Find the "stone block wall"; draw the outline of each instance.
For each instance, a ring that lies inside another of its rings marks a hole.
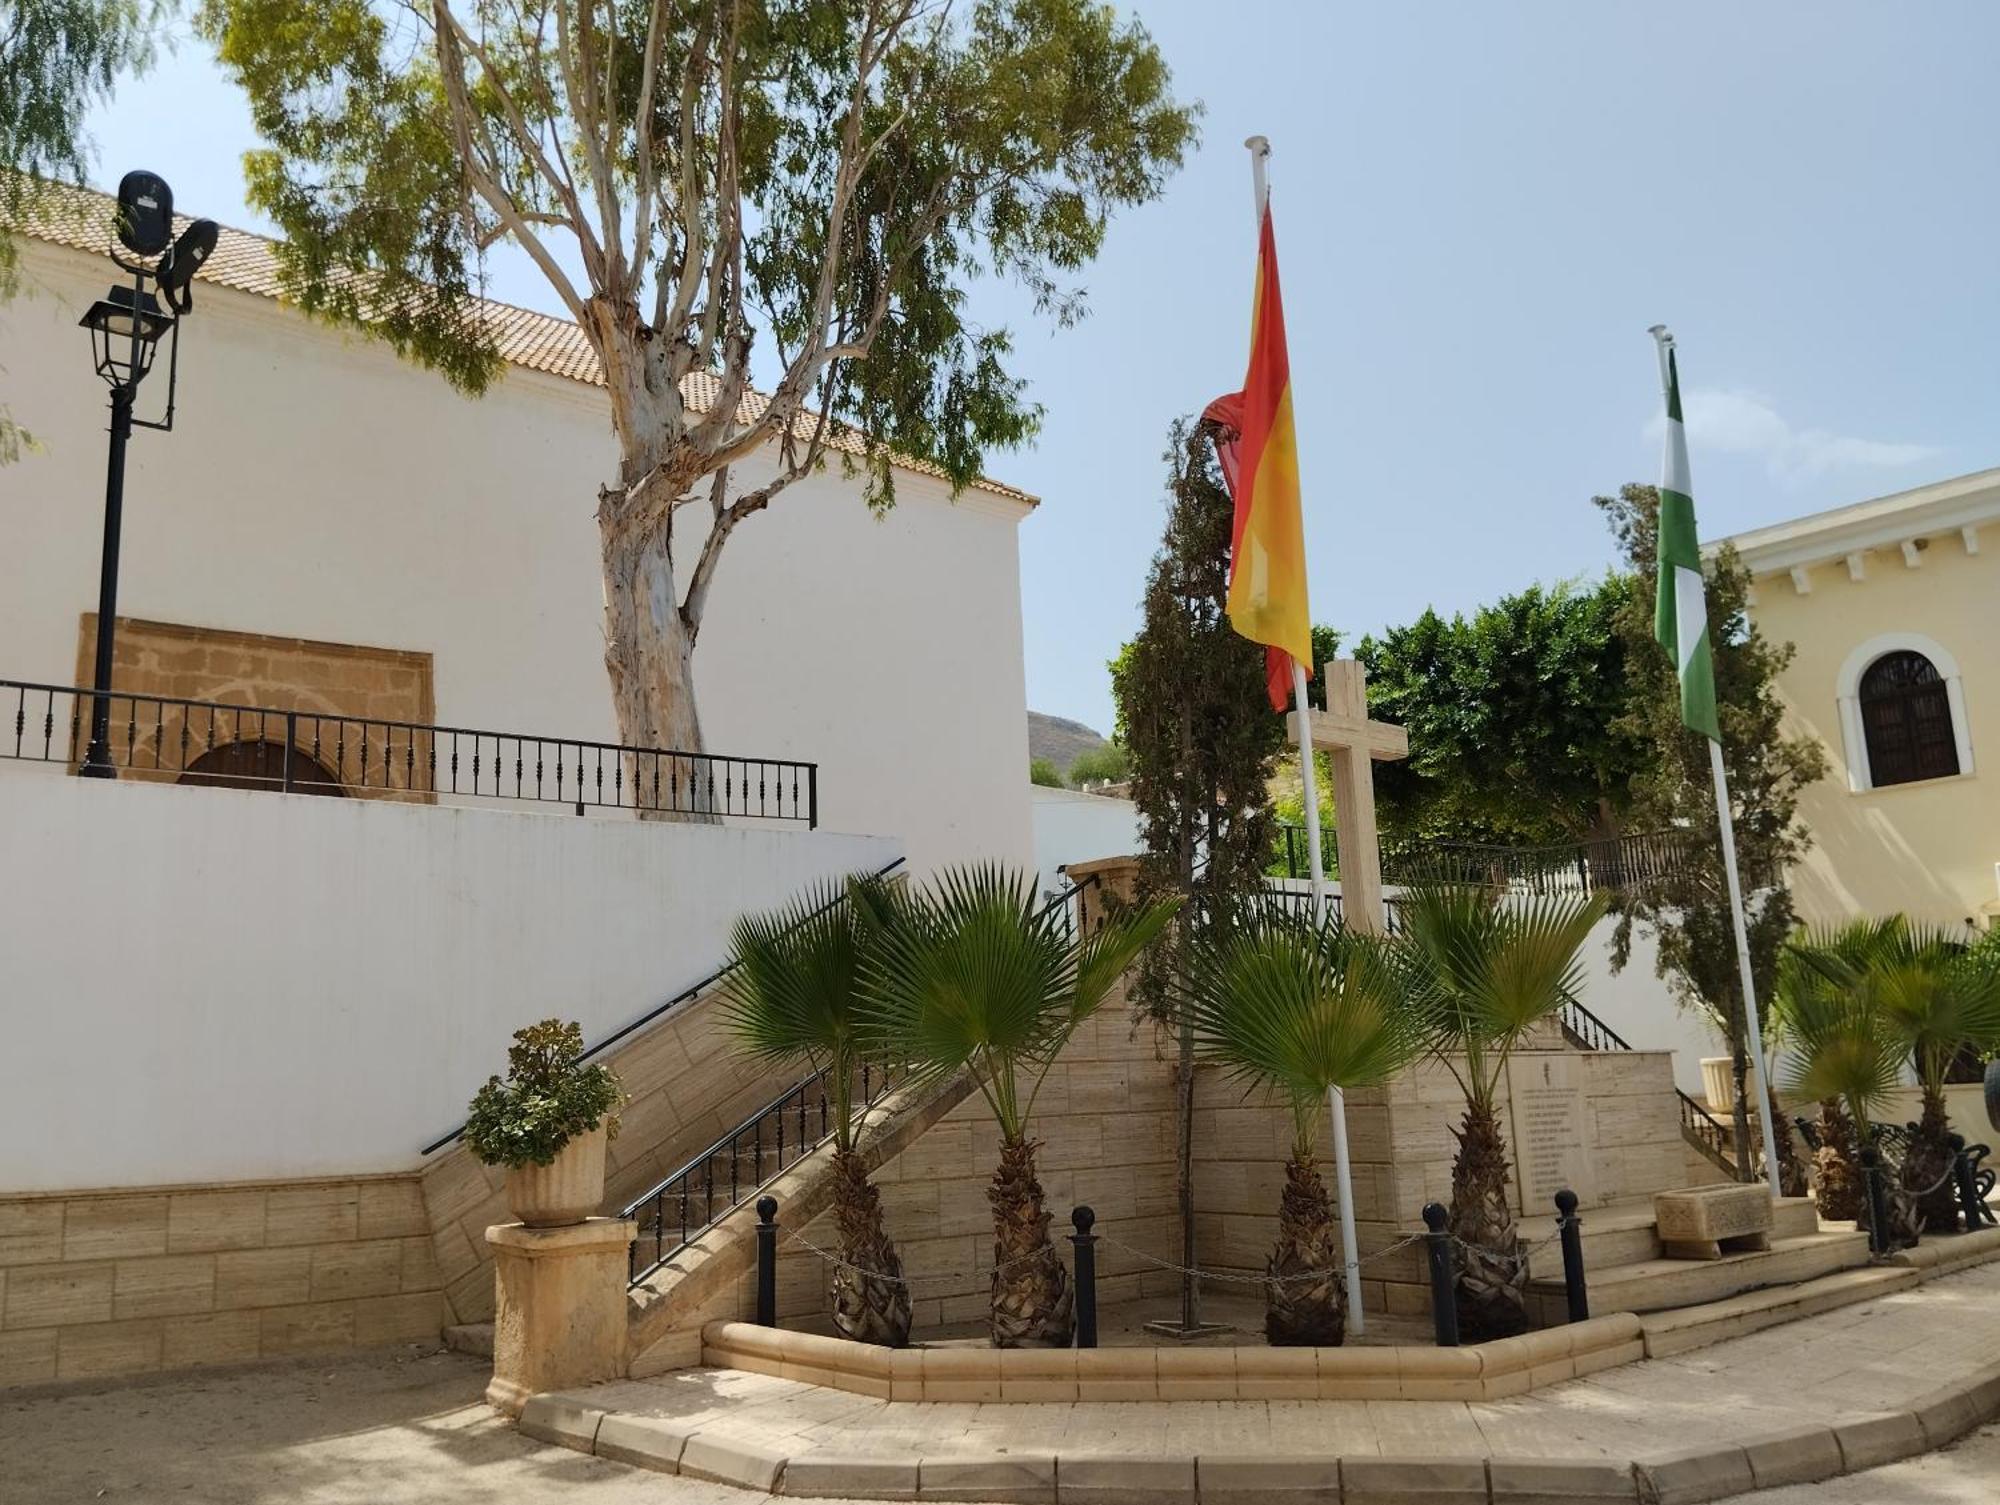
[[[630,1100],[619,1112],[619,1132],[608,1145],[605,1213],[615,1213],[769,1103],[797,1079],[797,1068],[778,1068],[740,1054],[724,1030],[717,996],[710,993],[683,1004],[605,1056]],[[504,1170],[478,1164],[461,1144],[455,1143],[431,1157],[422,1173],[422,1189],[452,1322],[488,1322],[494,1311],[493,1258],[484,1236],[488,1226],[513,1220],[504,1197]]]
[[[445,1302],[419,1184],[414,1174],[351,1179],[185,1186],[0,1198],[0,1387],[78,1380],[406,1342],[437,1342]]]
[[[1154,1028],[1134,1014],[1121,988],[1079,1032],[1053,1068],[1037,1102],[1030,1132],[1042,1144],[1036,1159],[1056,1246],[1067,1262],[1071,1209],[1083,1202],[1098,1214],[1099,1301],[1108,1304],[1176,1288],[1176,1279],[1131,1250],[1165,1260],[1179,1253],[1175,1192],[1173,1071],[1156,1046]],[[999,1159],[999,1132],[983,1097],[973,1092],[877,1171],[887,1224],[912,1282],[915,1329],[920,1334],[948,1324],[981,1321],[988,1313],[994,1238],[987,1189]],[[779,1319],[792,1327],[823,1327],[828,1306],[829,1266],[787,1239],[779,1263]],[[829,1249],[837,1238],[830,1215],[820,1216],[803,1231],[805,1239]]]

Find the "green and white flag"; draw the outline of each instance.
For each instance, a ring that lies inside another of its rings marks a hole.
[[[1684,725],[1720,742],[1703,576],[1692,496],[1677,369],[1671,336],[1659,329],[1667,412],[1663,471],[1659,494],[1656,637],[1677,664]]]

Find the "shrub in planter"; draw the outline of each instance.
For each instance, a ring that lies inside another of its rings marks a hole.
[[[473,1097],[463,1135],[468,1149],[480,1162],[509,1168],[508,1197],[517,1217],[535,1227],[581,1221],[594,1211],[603,1194],[603,1144],[616,1127],[611,1115],[623,1098],[615,1075],[604,1065],[584,1065],[581,1026],[552,1018],[515,1032],[506,1080],[491,1077]]]

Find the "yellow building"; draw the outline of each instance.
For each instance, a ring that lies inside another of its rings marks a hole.
[[[1793,881],[1803,917],[1817,921],[1899,911],[1934,922],[1986,926],[2000,919],[2000,769],[1980,771],[1978,755],[2000,759],[2000,503],[2000,469],[1993,469],[1744,533],[1731,539],[1754,577],[1751,614],[1768,637],[1797,647],[1779,687],[1795,726],[1819,739],[1828,752],[1829,772],[1801,801],[1815,844]]]

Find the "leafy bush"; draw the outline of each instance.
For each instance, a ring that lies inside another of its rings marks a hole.
[[[1037,786],[1061,788],[1064,784],[1062,774],[1049,758],[1035,758],[1030,761],[1029,775],[1030,783]]]
[[[1130,777],[1130,757],[1122,743],[1111,742],[1089,748],[1075,755],[1068,770],[1068,779],[1073,788],[1082,789],[1094,784],[1121,783]]]
[[[516,1032],[509,1053],[508,1079],[490,1078],[474,1096],[463,1135],[468,1149],[481,1163],[519,1168],[531,1164],[548,1165],[570,1140],[594,1130],[624,1098],[615,1075],[605,1065],[582,1065],[583,1039],[579,1024],[551,1018]]]

